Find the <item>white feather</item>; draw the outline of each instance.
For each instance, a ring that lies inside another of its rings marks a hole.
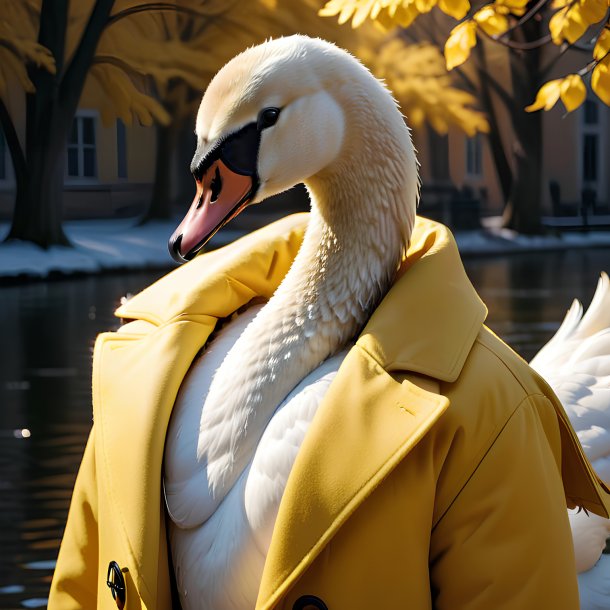
[[[602,273],[592,302],[584,316],[581,302],[574,301],[557,333],[540,351],[530,364],[548,381],[560,400],[596,473],[606,484],[610,484],[610,282],[606,273]],[[598,608],[610,609],[610,559],[602,554],[610,534],[610,520],[582,511],[570,511],[569,516],[574,544],[582,610],[594,610]]]

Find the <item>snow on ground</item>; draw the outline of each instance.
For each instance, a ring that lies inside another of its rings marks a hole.
[[[16,278],[20,276],[40,278],[55,274],[92,273],[115,269],[169,268],[176,265],[169,255],[167,246],[168,240],[181,219],[153,222],[138,227],[133,219],[97,220],[69,221],[64,224],[64,229],[74,248],[55,246],[46,250],[29,243],[16,241],[0,244],[0,278]],[[227,229],[212,240],[212,245],[217,247],[239,237],[242,233]],[[8,224],[0,223],[0,242],[8,232]]]
[[[0,243],[0,278],[41,278],[56,274],[93,273],[116,269],[169,268],[175,265],[167,251],[167,240],[181,220],[177,218],[170,221],[157,221],[139,227],[133,219],[68,221],[64,225],[67,234],[75,248],[53,247],[45,250],[31,244],[22,242]],[[510,231],[501,229],[493,222],[488,222],[485,230],[458,232],[456,238],[462,255],[485,255],[572,248],[599,247],[610,247],[610,231],[568,232],[558,235],[530,237],[516,234]],[[210,247],[218,247],[232,241],[244,233],[244,228],[233,229],[226,227],[216,235],[210,243]],[[0,241],[8,231],[8,223],[0,223]]]
[[[493,228],[488,230],[457,232],[455,236],[461,255],[482,255],[505,254],[516,252],[527,252],[598,247],[610,247],[610,230],[601,230],[586,232],[571,231],[555,235],[527,236],[519,234],[507,229],[497,229]]]

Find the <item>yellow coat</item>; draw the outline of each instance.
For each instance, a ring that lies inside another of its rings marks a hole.
[[[384,609],[511,610],[574,609],[579,604],[566,502],[607,516],[608,495],[589,465],[562,408],[547,385],[482,323],[487,313],[466,276],[450,232],[441,225],[419,219],[401,275],[370,320],[345,361],[317,413],[292,470],[279,511],[259,591],[256,609],[292,608],[298,598],[312,594],[332,610]],[[106,581],[107,564],[113,559],[122,567],[127,587],[126,610],[171,608],[161,477],[164,439],[174,400],[187,369],[217,323],[256,296],[270,297],[287,271],[299,247],[307,217],[299,214],[274,224],[226,248],[199,257],[160,280],[122,306],[116,315],[132,321],[126,333],[103,333],[97,340],[94,356],[93,389],[94,424],[79,473],[50,595],[49,610],[116,608]]]

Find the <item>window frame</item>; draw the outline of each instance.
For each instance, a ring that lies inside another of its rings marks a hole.
[[[121,182],[129,180],[128,146],[128,138],[127,125],[119,118],[117,118],[115,124],[116,148],[116,164],[117,180],[121,181]]]
[[[95,110],[79,109],[75,114],[73,121],[77,121],[77,141],[76,145],[69,141],[72,125],[66,139],[65,150],[65,169],[64,173],[65,183],[69,185],[90,185],[99,183],[99,168],[98,166],[99,156],[98,152],[99,148],[99,112]],[[94,176],[84,176],[84,154],[85,148],[93,149],[94,153]],[[83,121],[78,119],[93,119],[93,124],[94,144],[85,144],[83,140]],[[77,160],[79,172],[79,176],[70,175],[68,164],[68,152],[70,148],[76,146],[78,156]]]
[[[479,181],[484,179],[483,162],[483,141],[480,132],[477,132],[474,136],[470,137],[465,136],[464,143],[465,175],[467,179]],[[474,161],[474,168],[470,168],[470,162],[472,158]],[[471,155],[471,149],[474,154]]]
[[[577,173],[578,184],[581,192],[587,189],[595,190],[598,203],[606,200],[608,196],[607,187],[607,177],[603,174],[607,157],[607,144],[605,136],[607,132],[607,106],[590,94],[579,109],[577,147],[576,153]],[[595,136],[597,141],[596,156],[596,180],[585,180],[584,158],[586,149],[585,140],[587,136]],[[597,121],[593,123],[586,122],[586,110],[585,106],[587,102],[596,104]]]

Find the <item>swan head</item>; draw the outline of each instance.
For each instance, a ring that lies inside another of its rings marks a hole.
[[[196,183],[196,194],[187,214],[170,239],[169,251],[178,262],[190,260],[221,227],[247,207],[313,178],[346,170],[345,150],[354,139],[346,130],[357,132],[353,111],[360,102],[354,88],[371,92],[373,98],[380,97],[380,114],[392,114],[399,119],[408,141],[407,150],[412,151],[408,131],[392,97],[382,84],[352,55],[328,42],[297,35],[268,41],[248,49],[228,62],[211,81],[203,97],[196,120],[197,147],[190,169]],[[413,152],[415,182],[418,176]]]

